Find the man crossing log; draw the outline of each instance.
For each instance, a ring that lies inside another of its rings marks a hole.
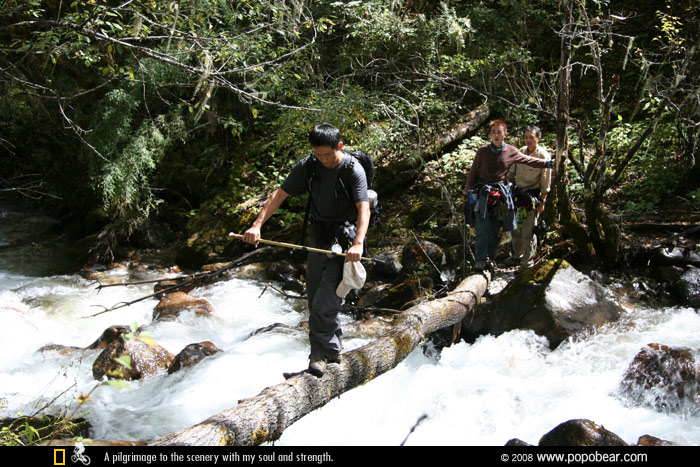
[[[257,245],[260,240],[262,226],[289,196],[300,196],[308,193],[310,197],[311,228],[309,237],[310,245],[315,248],[346,252],[345,259],[309,250],[306,276],[309,317],[310,360],[308,370],[320,378],[326,370],[327,364],[341,362],[342,342],[342,332],[338,315],[348,289],[340,287],[345,271],[361,270],[360,260],[364,251],[365,236],[369,225],[370,215],[367,175],[361,163],[355,163],[354,157],[344,152],[339,130],[330,124],[316,125],[309,135],[309,141],[313,150],[312,154],[298,162],[279,188],[269,197],[253,224],[243,235],[243,240]]]
[[[198,424],[155,441],[154,445],[188,445],[193,446],[216,445],[255,445],[278,439],[287,428],[305,415],[323,406],[334,398],[349,390],[366,383],[397,366],[430,334],[439,329],[451,326],[468,316],[488,288],[488,273],[468,276],[447,297],[419,304],[403,312],[390,333],[360,348],[347,352],[340,364],[331,366],[322,377],[315,377],[306,372],[300,373],[275,386],[266,388],[256,396],[241,400],[237,406],[214,415]]]

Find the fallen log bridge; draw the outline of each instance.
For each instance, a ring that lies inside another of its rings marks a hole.
[[[231,446],[256,445],[280,438],[285,429],[307,414],[323,406],[343,393],[368,382],[398,365],[432,332],[457,324],[474,311],[474,307],[487,290],[489,277],[479,274],[467,277],[448,296],[416,305],[403,312],[392,330],[382,337],[362,347],[343,354],[342,363],[328,366],[326,374],[319,378],[306,372],[302,372],[277,385],[265,389],[256,396],[242,400],[234,407],[214,415],[198,424],[155,441],[152,445],[169,446],[191,446],[222,445]]]

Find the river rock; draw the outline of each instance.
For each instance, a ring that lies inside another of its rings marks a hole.
[[[410,303],[426,296],[425,291],[432,291],[434,284],[431,278],[424,278],[407,280],[394,286],[383,284],[377,285],[372,287],[360,297],[357,303],[357,307],[365,307],[369,308],[373,307],[399,310],[405,307]]]
[[[178,318],[179,314],[185,311],[192,311],[199,316],[208,316],[215,311],[213,306],[207,299],[191,296],[184,292],[174,292],[164,296],[154,309],[153,320],[174,320]]]
[[[643,435],[638,439],[637,446],[674,446],[677,444],[670,441],[665,440],[649,435]]]
[[[377,307],[379,302],[387,295],[388,291],[391,287],[391,284],[375,282],[370,282],[366,282],[361,295],[357,301],[356,305],[363,308],[372,307]]]
[[[343,337],[347,339],[359,338],[368,339],[376,339],[391,331],[393,323],[393,317],[375,316],[368,316],[360,320],[355,320],[343,325]]]
[[[562,423],[546,434],[539,440],[539,446],[628,446],[628,444],[617,435],[604,428],[604,427],[586,419],[575,419]]]
[[[296,338],[303,338],[308,334],[309,328],[308,321],[303,321],[295,326],[282,323],[276,323],[257,329],[248,335],[249,338],[255,336],[266,333],[274,333],[282,335],[292,336]]]
[[[400,274],[403,267],[395,252],[381,252],[373,256],[374,261],[369,264],[367,268],[368,272],[368,276],[378,280],[386,280],[391,281],[399,277]]]
[[[514,438],[506,442],[505,446],[512,447],[528,447],[532,446],[532,445],[524,441],[517,438]]]
[[[187,282],[187,278],[180,278],[178,279],[174,279],[164,280],[157,282],[154,286],[154,293],[162,292],[157,297],[161,299],[168,293],[181,292],[188,293],[195,289],[196,284],[194,282],[181,285],[185,282]]]
[[[425,240],[421,240],[417,242],[412,242],[404,247],[402,251],[402,272],[406,275],[417,273],[423,276],[427,276],[437,281],[442,281],[442,273],[441,269],[445,262],[445,255],[443,250],[435,243]]]
[[[516,329],[530,329],[547,338],[552,349],[565,340],[581,332],[618,319],[622,309],[614,297],[598,284],[563,260],[558,259],[545,262],[518,275],[473,317],[469,316],[462,325],[466,336],[488,334],[498,335]]]
[[[651,407],[661,410],[680,411],[686,409],[695,414],[700,408],[700,360],[698,356],[698,351],[687,348],[676,348],[656,343],[652,343],[643,348],[634,358],[623,376],[620,388],[620,394],[633,404]]]
[[[269,279],[281,283],[282,289],[290,290],[301,295],[305,293],[305,284],[298,278],[299,274],[297,267],[290,262],[285,260],[281,260],[269,264],[265,269],[265,276]]]
[[[676,280],[673,286],[673,290],[683,304],[695,308],[700,308],[700,268],[690,267],[687,271],[682,274],[678,280]]]
[[[174,359],[168,368],[168,373],[170,374],[175,372],[184,367],[192,366],[198,363],[206,357],[207,357],[223,351],[210,341],[203,341],[203,342],[187,345]]]
[[[656,265],[681,266],[691,265],[696,267],[700,267],[700,254],[690,249],[684,248],[658,248],[651,251],[649,255],[651,262]]]
[[[219,262],[203,265],[200,272],[206,276],[197,281],[199,286],[210,285],[227,279],[231,277],[231,262]]]
[[[54,352],[59,354],[63,356],[74,356],[78,354],[84,350],[79,347],[62,345],[58,344],[49,344],[39,348],[37,352]]]
[[[151,340],[147,339],[137,332],[127,339],[117,339],[110,343],[97,358],[93,364],[93,375],[95,379],[100,380],[105,376],[110,379],[115,378],[129,380],[141,379],[158,373],[167,370],[175,356]],[[129,356],[131,364],[129,369],[117,361],[120,357]]]
[[[133,331],[129,326],[121,325],[113,325],[106,329],[99,338],[87,347],[87,349],[103,349],[113,342],[121,337],[123,335],[128,334]]]

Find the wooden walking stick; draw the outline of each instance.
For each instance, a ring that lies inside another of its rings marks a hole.
[[[340,253],[329,250],[321,249],[299,245],[268,240],[260,239],[259,238],[258,242],[274,246],[296,249],[312,252],[323,253],[331,255],[346,257],[348,255],[345,253]],[[243,235],[237,234],[232,232],[228,234],[229,237],[234,239],[243,240]],[[361,257],[362,260],[373,261],[381,261],[374,259],[365,257]]]

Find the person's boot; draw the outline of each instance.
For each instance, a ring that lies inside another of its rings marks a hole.
[[[327,362],[330,363],[337,363],[337,364],[341,363],[341,353],[343,352],[344,348],[342,341],[342,333],[340,332],[336,332],[336,336],[338,337],[339,347],[339,352],[329,358],[327,358]]]
[[[486,268],[490,271],[492,275],[495,275],[497,266],[495,262],[493,260],[489,259],[487,259],[486,262]]]
[[[327,359],[328,364],[329,363],[333,363],[340,364],[342,360],[341,359],[341,354],[340,352]]]
[[[325,373],[326,367],[326,359],[320,355],[312,354],[310,357],[310,362],[308,367],[308,371],[315,376],[320,377]]]

